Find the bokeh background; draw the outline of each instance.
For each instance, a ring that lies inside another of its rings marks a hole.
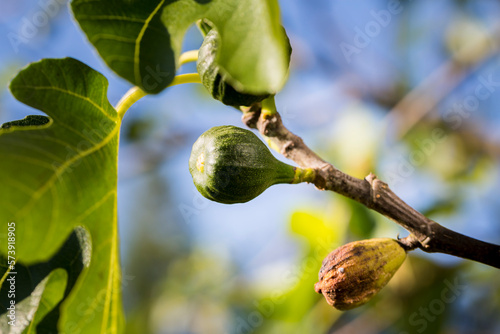
[[[129,333],[201,334],[210,333],[375,333],[500,333],[500,278],[496,269],[444,255],[414,251],[386,288],[368,305],[346,312],[335,311],[313,289],[323,257],[335,248],[350,241],[374,237],[394,237],[408,234],[391,221],[339,195],[317,191],[311,185],[278,185],[247,204],[226,205],[210,202],[196,193],[187,165],[191,145],[201,133],[213,126],[230,124],[242,126],[239,112],[212,100],[201,86],[192,84],[170,88],[157,96],[146,97],[131,108],[124,119],[120,148],[119,209],[124,300]],[[500,2],[492,0],[470,1],[281,1],[283,21],[293,48],[290,78],[276,100],[286,126],[305,140],[312,148],[343,171],[361,178],[373,171],[412,206],[451,229],[494,243],[500,243],[500,183],[499,178],[500,130]],[[38,112],[15,101],[7,89],[9,80],[26,64],[44,58],[74,57],[90,65],[109,79],[109,99],[114,105],[131,86],[106,68],[72,18],[65,0],[19,0],[0,3],[0,123]],[[193,27],[185,38],[185,50],[197,49],[203,39]],[[194,72],[194,64],[184,66],[181,72]]]

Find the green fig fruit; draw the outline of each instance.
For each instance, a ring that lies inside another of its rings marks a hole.
[[[189,161],[189,168],[195,185],[200,193],[208,199],[225,204],[241,203],[249,201],[256,197],[273,184],[288,183],[311,182],[314,177],[314,170],[294,167],[277,160],[271,153],[265,144],[251,131],[233,126],[218,126],[210,129],[201,135],[194,144]]]

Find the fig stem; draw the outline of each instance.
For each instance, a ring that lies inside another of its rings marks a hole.
[[[277,108],[276,108],[274,95],[271,96],[265,99],[261,102],[262,106],[261,113],[264,117],[271,117],[277,113]]]
[[[295,173],[293,182],[294,184],[306,182],[309,183],[313,183],[316,175],[315,170],[311,168],[305,168],[295,167]]]

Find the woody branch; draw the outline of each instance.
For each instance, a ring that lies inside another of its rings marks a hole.
[[[279,113],[270,114],[261,112],[261,104],[255,104],[248,108],[242,108],[243,114],[242,121],[251,128],[258,129],[261,134],[269,139],[273,147],[277,149],[281,154],[297,163],[300,167],[314,168],[316,172],[315,185],[318,189],[333,191],[352,199],[389,218],[408,230],[412,234],[401,241],[407,244],[409,249],[417,247],[428,253],[439,252],[475,261],[495,267],[500,269],[500,246],[475,239],[450,230],[430,219],[414,209],[395,194],[387,185],[372,174],[368,175],[365,179],[359,179],[344,173],[322,159],[305,144],[302,139],[288,130],[283,124]]]

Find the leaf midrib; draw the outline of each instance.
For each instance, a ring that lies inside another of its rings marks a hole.
[[[73,164],[83,158],[95,152],[108,144],[114,137],[118,132],[120,127],[118,121],[115,128],[99,143],[85,151],[77,153],[58,168],[55,171],[52,177],[48,179],[46,183],[43,185],[36,191],[33,194],[30,201],[22,208],[18,211],[18,219],[23,217],[23,213],[24,214],[29,211],[28,209],[52,186],[59,177],[61,175]]]
[[[139,60],[140,54],[140,44],[145,33],[149,25],[149,24],[153,18],[164,4],[165,0],[162,0],[148,17],[145,21],[145,22],[138,35],[135,43],[134,58],[134,75],[136,84],[137,84],[141,83],[140,66],[140,58]]]

